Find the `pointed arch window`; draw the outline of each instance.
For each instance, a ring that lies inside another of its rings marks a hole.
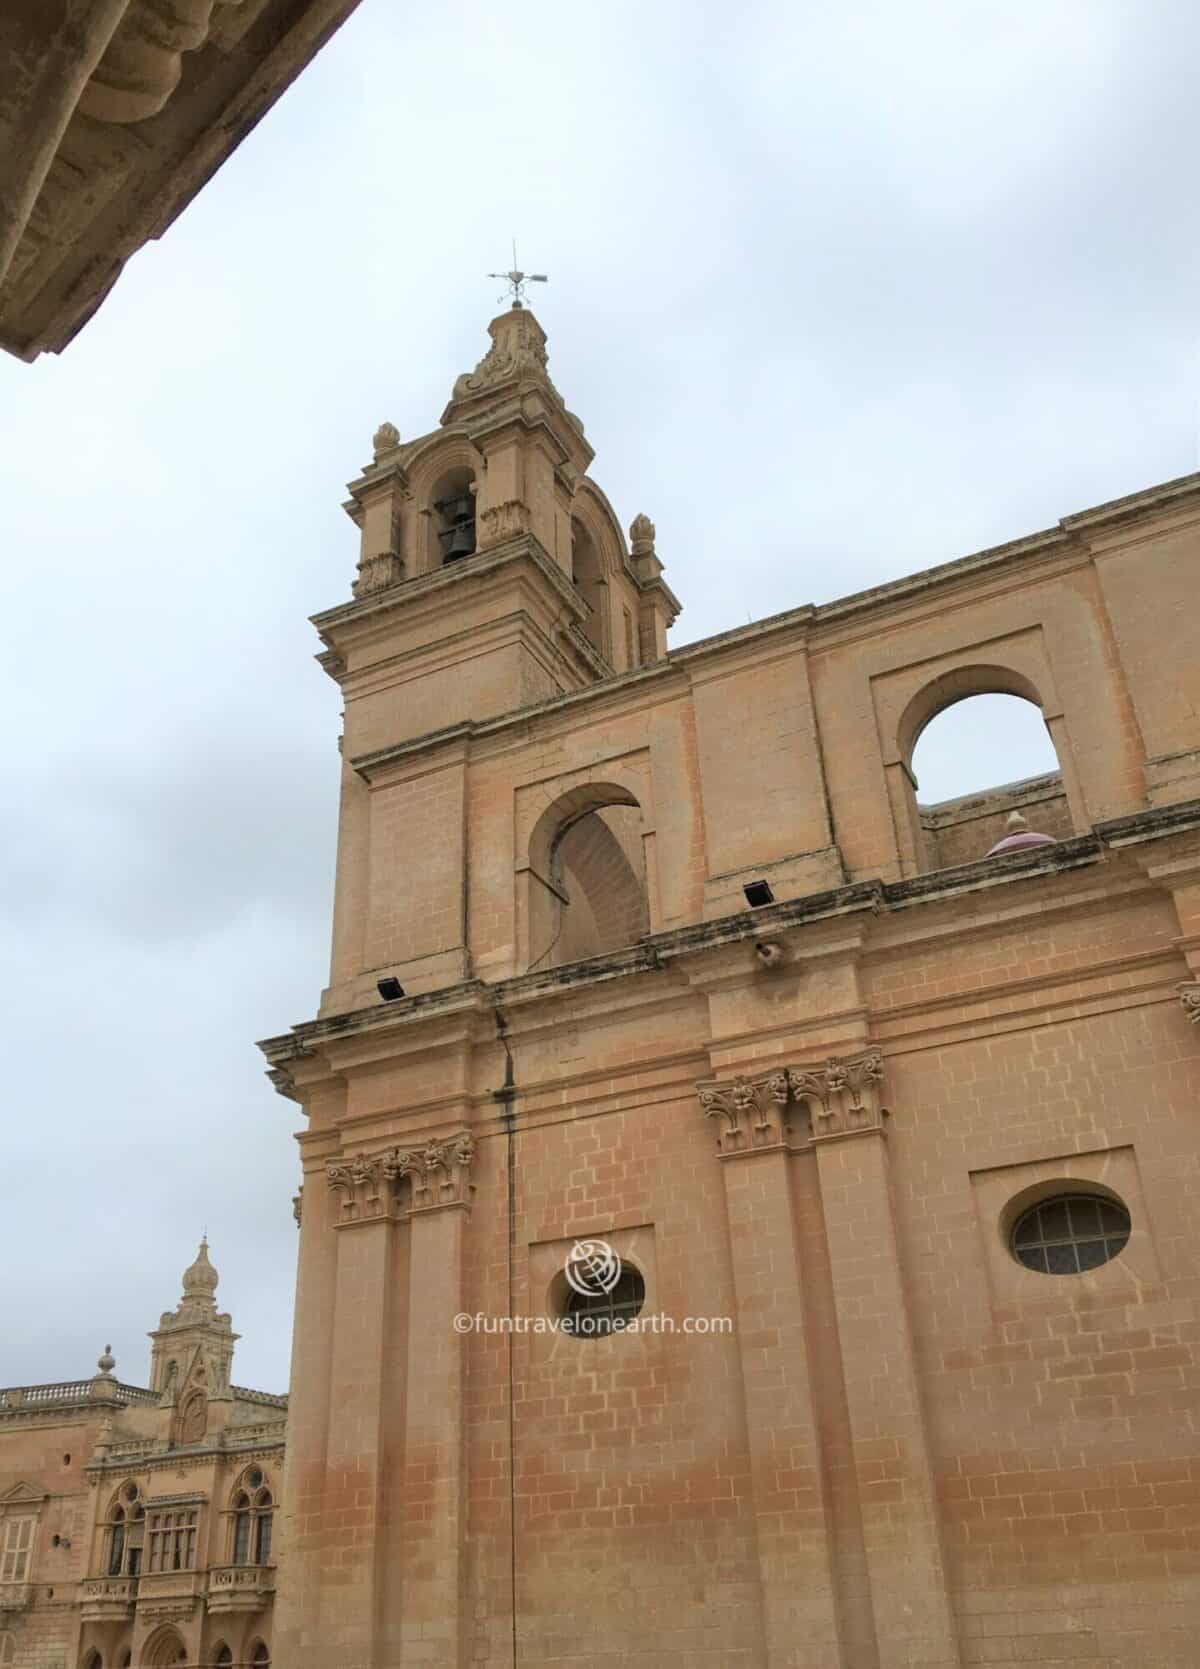
[[[110,1506],[106,1522],[104,1568],[109,1576],[137,1576],[141,1572],[145,1534],[145,1510],[139,1487],[132,1483],[125,1485]]]
[[[15,1636],[10,1632],[0,1632],[0,1666],[6,1666],[13,1665],[15,1661]]]
[[[259,1468],[250,1468],[232,1502],[233,1520],[232,1563],[236,1565],[263,1565],[271,1562],[274,1507],[273,1496]]]

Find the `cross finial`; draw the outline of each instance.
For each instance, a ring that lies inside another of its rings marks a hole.
[[[507,289],[498,299],[504,300],[511,296],[512,309],[521,309],[524,305],[525,288],[531,282],[548,282],[548,275],[522,272],[518,267],[517,258],[516,243],[514,238],[512,246],[512,269],[506,272],[490,272],[489,277],[501,279],[506,283]]]

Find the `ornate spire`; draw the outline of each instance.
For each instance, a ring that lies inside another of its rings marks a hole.
[[[208,1243],[206,1236],[201,1240],[197,1260],[183,1272],[183,1298],[197,1298],[212,1299],[217,1287],[219,1278],[218,1273],[209,1261],[208,1254]]]

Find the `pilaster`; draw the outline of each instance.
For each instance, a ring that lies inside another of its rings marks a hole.
[[[736,1320],[751,1466],[768,1669],[826,1669],[839,1660],[838,1632],[830,1560],[831,1530],[826,1513],[820,1449],[808,1357],[801,1272],[788,1178],[789,1152],[785,1113],[789,1093],[785,1071],[698,1086],[702,1111],[716,1123],[724,1185],[736,1299]]]
[[[922,1406],[888,1171],[886,1115],[878,1097],[883,1065],[876,1049],[853,1057],[789,1070],[791,1093],[809,1107],[830,1262],[854,1468],[881,1669],[952,1669],[960,1660],[941,1546],[932,1463]]]

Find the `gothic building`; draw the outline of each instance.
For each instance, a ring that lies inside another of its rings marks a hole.
[[[119,1381],[107,1346],[91,1379],[0,1390],[0,1665],[17,1669],[123,1669],[132,1666],[220,1665],[264,1669],[272,1663],[273,1525],[283,1474],[286,1397],[237,1387],[229,1383],[236,1335],[215,1300],[218,1277],[203,1241],[197,1259],[184,1273],[182,1299],[153,1332],[149,1385],[136,1387]]]
[[[840,1669],[1050,1664],[1102,1669],[1195,1665],[1200,1614],[1200,1241],[1193,1210],[1200,1170],[1200,659],[1194,603],[1200,542],[1200,476],[1068,517],[1054,528],[831,603],[800,608],[669,653],[665,634],[677,611],[646,515],[625,533],[590,469],[586,432],[548,378],[543,330],[519,307],[492,322],[490,352],[456,384],[438,429],[409,441],[385,423],[346,506],[363,541],[352,597],[314,618],[346,708],[332,968],[316,1017],[263,1045],[277,1089],[303,1106],[304,1195],[275,1655],[284,1669],[394,1669],[412,1664]],[[912,761],[919,737],[943,709],[982,691],[1011,695],[1040,708],[1059,769],[965,801],[923,805]]]

